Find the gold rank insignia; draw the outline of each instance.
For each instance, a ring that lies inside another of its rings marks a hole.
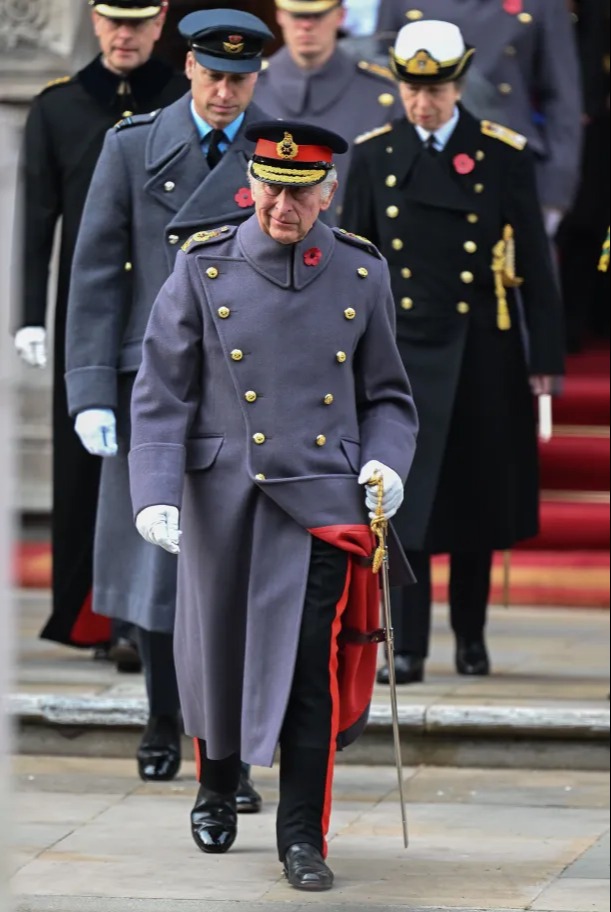
[[[363,60],[358,62],[358,68],[362,71],[376,75],[388,81],[395,82],[392,71],[388,68],[378,64]]]
[[[234,54],[240,54],[244,49],[245,43],[242,35],[230,35],[224,43],[223,41],[223,48],[227,53]]]
[[[360,144],[367,141],[391,131],[392,131],[393,127],[391,123],[388,123],[383,126],[370,131],[360,135],[355,138],[354,143],[356,144]]]
[[[294,141],[291,133],[285,132],[283,140],[278,143],[276,147],[276,150],[279,157],[284,160],[291,160],[296,158],[299,153],[299,146]]]
[[[351,245],[367,250],[370,254],[379,259],[382,259],[381,255],[373,243],[368,239],[364,237],[340,228],[332,228],[334,234],[340,239]],[[364,276],[364,273],[359,272],[359,275]]]
[[[226,226],[221,228],[198,232],[189,237],[189,238],[182,246],[182,251],[186,253],[193,247],[197,245],[203,244],[220,237],[226,234],[230,229]]]
[[[65,84],[73,78],[70,76],[64,76],[57,78],[53,79],[46,83],[42,90],[44,92],[57,86]]]
[[[481,122],[481,132],[487,136],[501,141],[520,151],[521,151],[527,146],[527,138],[521,134],[507,127],[491,121],[485,120]]]
[[[418,51],[414,56],[407,61],[406,69],[409,74],[423,76],[435,76],[439,74],[440,68],[440,63],[432,57],[428,51],[423,49]]]

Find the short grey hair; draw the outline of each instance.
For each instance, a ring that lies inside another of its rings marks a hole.
[[[336,168],[332,167],[329,171],[320,185],[321,187],[323,200],[327,201],[333,191],[333,185],[338,181],[338,174]],[[249,163],[247,172],[249,182],[252,189],[255,183],[263,183],[255,178],[251,171],[253,162],[252,159]]]

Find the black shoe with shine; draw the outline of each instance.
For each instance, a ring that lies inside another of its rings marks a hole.
[[[420,656],[412,654],[403,654],[399,653],[395,655],[395,668],[396,680],[398,685],[404,685],[414,683],[421,683],[424,679],[425,659]],[[377,677],[377,683],[385,685],[390,685],[390,672],[387,664],[379,670]]]
[[[179,719],[173,716],[160,716],[150,718],[137,753],[137,759],[140,778],[144,781],[155,781],[164,782],[173,780],[178,774],[181,763],[181,737]]]
[[[142,670],[142,662],[137,644],[132,640],[121,636],[116,642],[111,649],[111,655],[114,662],[119,673],[132,674],[139,674]]]
[[[198,848],[206,854],[224,854],[229,851],[235,841],[237,834],[237,811],[235,794],[222,795],[200,786],[195,805],[191,813],[191,829],[193,838]]]
[[[242,764],[239,784],[236,797],[237,812],[243,814],[255,814],[260,812],[262,808],[262,798],[256,790],[250,777],[250,769],[246,764]]]
[[[289,884],[297,890],[313,892],[321,892],[330,890],[334,883],[334,874],[326,864],[320,852],[313,846],[303,843],[292,845],[287,851],[284,860],[284,872]]]
[[[488,676],[490,673],[490,662],[484,639],[480,638],[474,640],[458,637],[456,645],[456,667],[457,671],[460,675],[471,676]]]

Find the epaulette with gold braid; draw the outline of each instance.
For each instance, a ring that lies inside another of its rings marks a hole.
[[[387,81],[394,82],[396,81],[392,72],[389,68],[383,66],[375,63],[364,60],[362,60],[357,63],[359,69],[363,71],[382,78]]]
[[[368,239],[364,237],[345,230],[340,228],[334,228],[333,230],[335,235],[341,240],[352,245],[366,250],[372,255],[378,259],[382,258],[381,254],[372,242]]]
[[[523,135],[505,126],[484,119],[481,123],[481,132],[487,136],[501,141],[520,151],[521,151],[527,146],[527,138]]]
[[[45,85],[41,91],[41,94],[46,92],[61,85],[63,85],[71,81],[72,76],[64,76],[62,77],[56,78],[50,81]]]
[[[358,136],[354,141],[355,144],[360,144],[391,131],[392,131],[393,127],[392,123],[388,123],[383,126],[372,130]]]
[[[191,236],[182,246],[182,251],[187,253],[200,246],[220,239],[225,240],[233,234],[238,229],[234,226],[224,226],[220,228],[197,232]]]

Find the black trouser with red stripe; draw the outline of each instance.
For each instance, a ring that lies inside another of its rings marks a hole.
[[[288,848],[297,843],[310,843],[326,856],[326,837],[331,806],[331,795],[337,734],[337,680],[333,660],[337,646],[333,629],[346,584],[348,561],[348,554],[314,538],[294,678],[280,740],[280,799],[277,822],[277,835],[279,855],[282,862]],[[200,742],[201,769],[200,782],[207,788],[222,794],[232,793],[237,789],[240,767],[237,754],[222,761],[206,760],[205,744]]]

